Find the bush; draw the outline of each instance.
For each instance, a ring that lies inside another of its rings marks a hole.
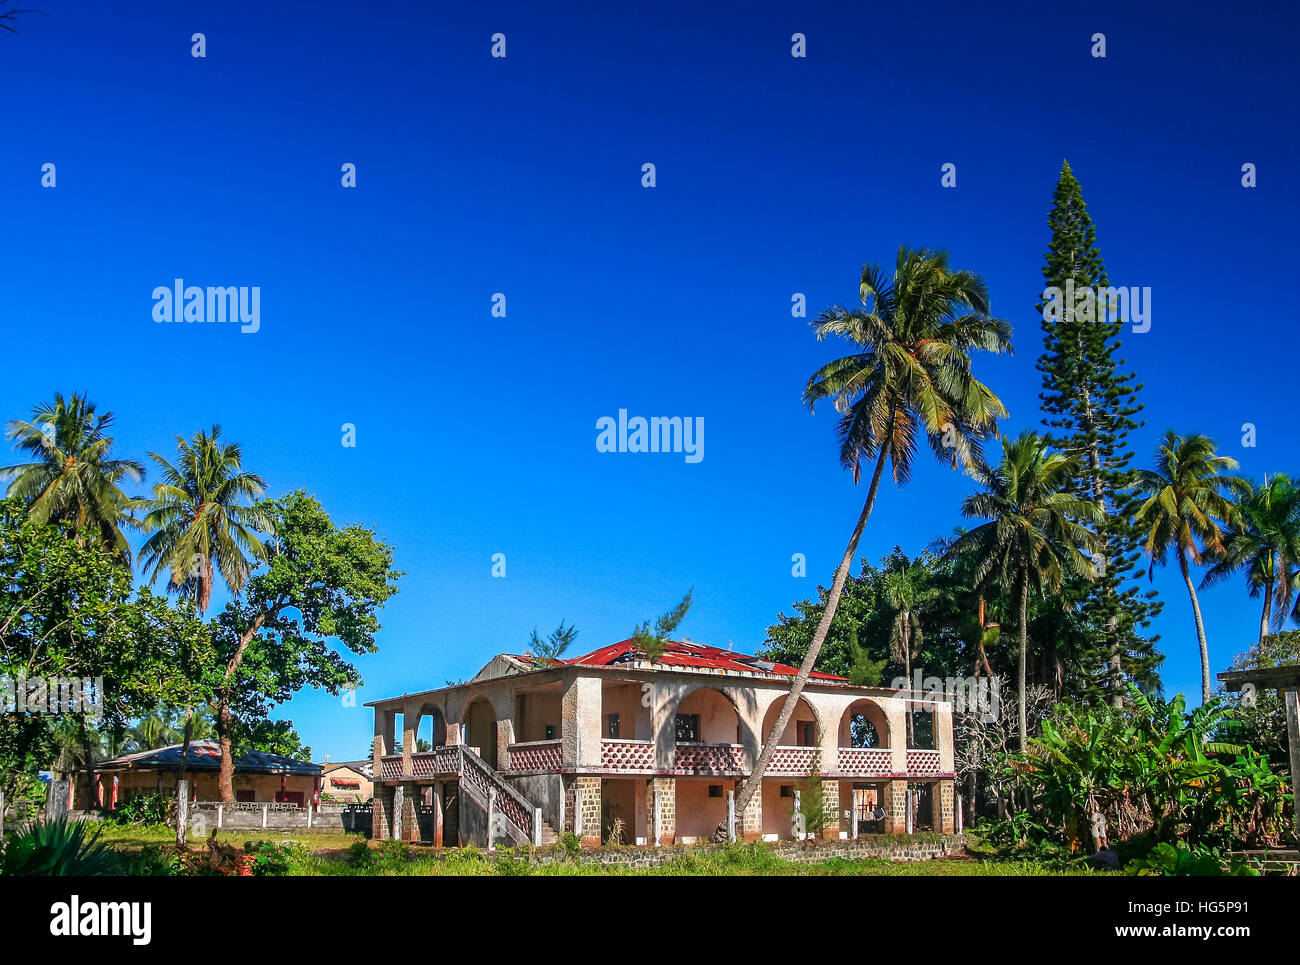
[[[1217,852],[1208,848],[1190,848],[1181,841],[1175,845],[1161,843],[1152,848],[1146,857],[1130,862],[1128,869],[1131,874],[1142,876],[1257,876],[1260,872],[1242,860],[1228,862]]]
[[[283,876],[288,874],[291,858],[299,856],[303,849],[296,846],[282,846],[266,841],[249,841],[244,844],[245,854],[252,857],[252,871],[254,876]]]
[[[353,842],[348,850],[346,861],[349,866],[355,868],[365,868],[371,866],[374,861],[374,853],[365,840],[358,840]]]
[[[183,867],[180,857],[175,850],[170,850],[154,844],[146,844],[135,854],[119,853],[119,859],[122,874],[132,876],[175,876],[182,873]]]
[[[60,820],[36,822],[14,833],[5,844],[0,870],[7,876],[104,876],[117,874],[120,870],[118,854],[97,841],[101,832],[97,829],[87,836],[86,823]]]
[[[174,801],[157,793],[134,797],[121,803],[115,811],[107,812],[110,819],[120,824],[147,825],[165,825],[173,815]]]

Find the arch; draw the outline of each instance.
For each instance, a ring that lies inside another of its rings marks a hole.
[[[777,742],[779,746],[811,746],[828,744],[820,715],[812,704],[801,695],[783,733]],[[775,725],[786,700],[786,694],[781,694],[771,701],[764,716],[760,733],[760,739],[765,741]],[[813,725],[811,735],[805,725],[810,723]]]
[[[420,707],[418,724],[416,729],[417,747],[420,741],[425,741],[430,748],[445,746],[447,742],[447,724],[446,719],[440,706],[426,702]]]
[[[686,742],[744,744],[747,731],[744,717],[731,694],[725,689],[705,685],[694,688],[677,699],[669,709],[666,722],[674,743]]]
[[[469,746],[478,748],[478,753],[487,764],[495,770],[498,765],[498,722],[496,712],[491,701],[484,697],[477,697],[467,706],[464,717],[464,743]]]
[[[861,747],[888,748],[892,746],[892,736],[887,716],[879,703],[870,698],[860,698],[852,703],[845,711],[840,721],[838,737],[840,747]]]

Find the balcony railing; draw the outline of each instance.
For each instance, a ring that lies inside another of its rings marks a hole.
[[[888,776],[893,773],[893,751],[887,748],[865,748],[839,747],[839,772],[850,777],[867,777]]]
[[[775,748],[765,775],[776,777],[807,777],[812,774],[815,760],[820,770],[825,770],[828,762],[819,760],[818,748],[809,746],[779,746]]]
[[[743,746],[739,744],[730,744],[678,742],[675,747],[674,773],[681,775],[703,775],[707,776],[734,775],[742,775],[746,772]]]
[[[939,776],[942,772],[939,750],[924,750],[908,749],[907,754],[907,771],[909,776]]]
[[[604,739],[601,743],[601,767],[606,770],[620,772],[654,772],[656,768],[655,742],[644,740],[616,739]]]
[[[556,771],[562,767],[563,752],[561,740],[522,742],[509,745],[509,765],[508,770],[517,772],[522,771]]]

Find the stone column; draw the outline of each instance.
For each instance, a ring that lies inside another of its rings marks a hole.
[[[412,758],[416,748],[416,737],[419,720],[418,708],[413,708],[409,704],[403,708],[402,775],[413,775]]]
[[[953,704],[948,702],[937,702],[934,707],[933,724],[935,743],[935,747],[939,752],[941,771],[946,774],[955,772],[954,736],[953,731]]]
[[[403,790],[403,806],[401,822],[402,840],[410,842],[418,842],[420,838],[417,807],[420,799],[420,790],[414,782],[408,782],[400,786]]]
[[[955,782],[948,780],[942,780],[933,785],[931,797],[932,805],[932,820],[934,829],[945,834],[951,834],[955,832]]]
[[[907,781],[890,781],[883,784],[883,800],[881,804],[885,811],[884,828],[884,833],[901,834],[906,833],[907,827]]]
[[[566,789],[566,829],[578,836],[581,845],[598,848],[601,844],[601,778],[597,775],[576,775],[569,779]]]
[[[675,840],[675,804],[676,782],[675,778],[660,778],[656,777],[647,786],[647,809],[650,815],[651,828],[650,833],[651,843],[656,846],[673,844]]]
[[[838,780],[824,779],[822,783],[822,808],[825,819],[825,825],[822,832],[822,838],[830,840],[839,840],[841,826],[840,803],[840,784]]]
[[[761,840],[762,836],[763,814],[762,802],[763,796],[763,788],[761,784],[738,819],[740,826],[742,839],[747,843]],[[737,789],[742,786],[743,782],[737,782]]]
[[[432,805],[433,811],[433,847],[443,847],[443,828],[444,824],[443,809],[443,782],[439,781],[433,787]]]
[[[592,676],[575,676],[565,684],[562,699],[562,731],[561,735],[563,763],[566,767],[599,768],[601,761],[601,704],[602,690],[600,678]]]

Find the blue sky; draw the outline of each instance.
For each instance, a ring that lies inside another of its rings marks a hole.
[[[1066,156],[1082,182],[1113,284],[1152,288],[1152,330],[1127,337],[1124,354],[1143,382],[1147,424],[1134,440],[1141,464],[1166,426],[1209,433],[1251,473],[1295,471],[1290,321],[1275,298],[1297,264],[1294,11],[1283,4],[1055,4],[737,5],[704,11],[672,2],[592,13],[576,5],[493,4],[137,3],[131,9],[43,0],[0,45],[8,98],[0,154],[5,216],[0,323],[13,350],[0,369],[0,418],[20,417],[55,390],[84,392],[118,415],[119,453],[172,452],[172,436],[219,422],[274,491],[313,490],[337,521],[369,524],[393,544],[406,579],[385,612],[379,653],[362,659],[362,702],[469,676],[496,651],[522,649],[532,627],[577,622],[580,652],[620,639],[694,586],[697,602],[682,631],[698,641],[755,650],[778,613],[829,580],[864,494],[836,464],[831,411],[809,415],[798,398],[810,371],[837,352],[789,315],[792,292],[806,293],[810,312],[855,299],[862,264],[892,261],[899,244],[940,247],[988,281],[995,311],[1015,324],[1017,356],[976,362],[1011,410],[1008,431],[1038,426],[1038,297],[1052,188]],[[896,543],[913,552],[957,524],[966,478],[925,463],[910,488],[884,490],[860,551],[875,560]],[[261,330],[153,323],[151,290],[178,277],[196,285],[261,286]],[[706,457],[597,453],[595,421],[624,409],[633,415],[703,417]],[[370,739],[369,711],[307,693],[283,708],[318,756],[355,757]],[[1166,690],[1197,694],[1198,666],[1189,604],[1176,573],[1159,574]],[[1215,670],[1252,641],[1258,608],[1237,582],[1202,595]],[[790,57],[792,33],[807,35],[807,59]],[[957,165],[957,187],[940,188],[940,165]],[[1244,162],[1258,165],[1258,188],[1240,186]],[[357,188],[340,186],[342,163],[357,164]],[[791,577],[791,554],[806,554],[808,578]],[[492,293],[507,294],[507,317],[490,316]],[[1089,56],[1093,33],[1106,34],[1107,58]],[[507,58],[489,56],[494,32],[506,34]],[[657,165],[657,187],[641,187],[642,163]],[[57,164],[57,188],[40,186],[44,163]],[[506,554],[507,578],[491,577],[492,554]],[[206,34],[206,58],[190,56],[193,32]],[[357,447],[341,446],[341,424],[356,425]],[[1257,426],[1257,447],[1240,445],[1245,422]]]

